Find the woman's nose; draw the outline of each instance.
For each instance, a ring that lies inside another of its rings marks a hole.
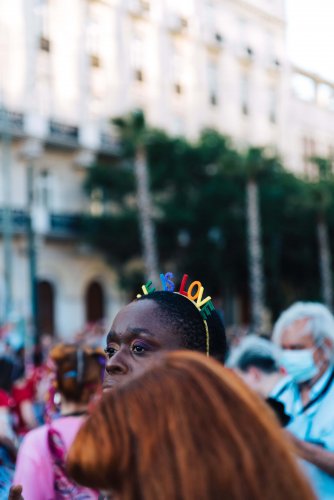
[[[128,373],[130,367],[129,364],[129,354],[126,353],[125,348],[122,347],[110,358],[107,360],[106,367],[106,372],[111,375],[120,374],[124,374]]]

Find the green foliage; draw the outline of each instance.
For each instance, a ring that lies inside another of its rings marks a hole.
[[[112,121],[118,130],[123,152],[122,157],[107,165],[97,164],[89,170],[85,183],[85,189],[88,195],[98,188],[108,209],[108,215],[100,217],[87,217],[85,221],[85,238],[104,253],[112,265],[116,266],[122,284],[131,289],[135,283],[139,283],[140,268],[137,264],[140,259],[141,249],[136,206],[133,158],[137,147],[144,147],[147,155],[161,270],[178,272],[178,276],[185,272],[203,281],[213,294],[226,295],[226,289],[242,297],[248,289],[245,185],[250,178],[257,181],[259,188],[261,222],[267,301],[275,316],[285,306],[297,299],[319,299],[320,294],[316,224],[319,213],[327,215],[330,237],[334,238],[334,184],[330,162],[316,158],[320,178],[311,182],[297,177],[284,169],[279,159],[262,148],[249,148],[244,152],[238,151],[228,138],[210,129],[204,130],[197,142],[192,143],[182,137],[172,137],[162,131],[148,127],[142,112],[138,111]]]

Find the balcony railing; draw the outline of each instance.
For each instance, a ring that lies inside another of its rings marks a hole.
[[[0,134],[8,133],[14,136],[22,136],[24,133],[24,117],[23,113],[20,113],[13,111],[0,107]]]
[[[87,127],[84,125],[78,126],[74,124],[72,125],[37,115],[20,113],[0,106],[0,138],[4,135],[11,139],[14,138],[25,138],[38,137],[38,140],[53,148],[77,151],[84,149],[92,150],[96,154],[101,153],[110,156],[118,156],[120,153],[119,145],[116,137],[111,134],[104,131],[98,126],[91,128],[88,125],[89,135],[88,146],[87,142]]]
[[[75,148],[79,148],[79,131],[78,127],[69,125],[54,121],[55,120],[50,120],[49,125],[49,133],[46,139],[48,143],[64,147]]]
[[[49,218],[49,226],[44,236],[52,238],[67,239],[77,238],[80,234],[83,216],[79,214],[68,214],[50,213]],[[29,220],[28,212],[21,210],[11,209],[11,226],[13,235],[23,235],[27,232]],[[0,207],[0,235],[2,235],[4,231],[4,209]]]

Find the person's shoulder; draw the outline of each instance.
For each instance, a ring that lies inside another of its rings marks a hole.
[[[24,437],[21,446],[21,448],[25,448],[33,450],[37,445],[40,450],[40,447],[44,445],[44,443],[46,444],[46,438],[48,427],[48,425],[44,425],[39,427],[28,432]]]
[[[272,397],[279,400],[284,400],[287,398],[289,399],[296,396],[296,392],[298,392],[298,388],[297,386],[291,377],[287,375],[284,375],[279,381],[272,391],[270,395]]]
[[[75,434],[81,426],[86,418],[85,416],[66,416],[58,418],[52,422],[51,427],[65,436]]]

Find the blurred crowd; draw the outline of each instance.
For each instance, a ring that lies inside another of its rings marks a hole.
[[[50,357],[50,353],[58,341],[48,335],[42,335],[39,345],[29,349],[25,348],[24,329],[20,330],[15,322],[0,330],[0,498],[5,498],[11,484],[16,462],[17,452],[24,436],[31,430],[51,421],[59,416],[59,397],[55,390],[55,367]],[[74,345],[79,349],[81,345],[85,348],[100,349],[101,355],[104,356],[102,348],[105,343],[106,327],[104,321],[87,325],[74,336]]]
[[[11,342],[9,336],[2,335],[0,361],[0,498],[35,500],[66,499],[189,500],[228,498],[239,500],[267,500],[332,499],[334,487],[334,317],[326,307],[317,303],[296,303],[281,314],[274,327],[270,338],[252,334],[245,327],[234,327],[226,334],[221,317],[214,309],[205,315],[189,300],[177,293],[152,292],[125,306],[117,315],[109,332],[106,322],[85,326],[72,343],[57,343],[45,336],[29,357],[19,342]]]

